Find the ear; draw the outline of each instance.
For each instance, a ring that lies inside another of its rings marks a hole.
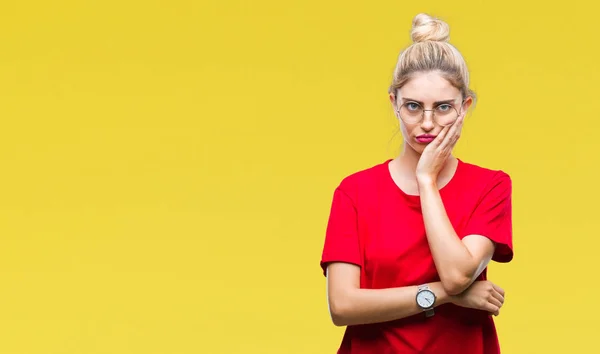
[[[391,103],[394,116],[396,116],[396,118],[399,118],[398,115],[396,104],[396,96],[392,93],[389,94],[389,99]]]
[[[462,108],[462,113],[463,117],[464,117],[473,103],[473,99],[472,96],[468,96],[464,101],[461,108]]]

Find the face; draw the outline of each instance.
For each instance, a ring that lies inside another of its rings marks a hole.
[[[438,73],[434,72],[418,73],[396,92],[397,96],[390,95],[393,109],[399,121],[406,148],[410,148],[420,155],[425,148],[442,130],[444,126],[454,121],[460,116],[464,116],[472,101],[470,97],[464,100],[459,90],[451,84]],[[421,111],[424,115],[423,119],[419,119]],[[414,118],[405,119],[410,116]]]

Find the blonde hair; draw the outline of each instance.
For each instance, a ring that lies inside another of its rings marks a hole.
[[[420,13],[413,18],[411,36],[413,43],[400,53],[393,75],[393,79],[388,91],[395,96],[398,90],[416,73],[423,72],[437,71],[463,94],[463,98],[472,97],[475,101],[476,95],[469,87],[469,72],[465,60],[461,54],[449,41],[449,25],[445,22],[428,14]]]

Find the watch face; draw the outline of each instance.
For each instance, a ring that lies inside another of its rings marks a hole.
[[[427,290],[423,290],[425,291],[420,291],[417,296],[417,303],[420,307],[424,308],[428,308],[432,307],[435,301],[435,296],[432,291]]]

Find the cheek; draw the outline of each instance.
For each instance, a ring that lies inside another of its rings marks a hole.
[[[406,138],[408,133],[406,125],[400,120],[399,119],[399,124],[400,130],[403,136],[404,137]]]
[[[410,126],[408,126],[401,121],[400,122],[400,129],[402,134],[405,139],[410,139],[411,132],[414,130],[414,127]]]
[[[400,130],[404,139],[405,143],[406,143],[414,150],[419,153],[425,148],[421,145],[414,142],[411,138],[411,132],[416,128],[412,126],[408,126],[405,124],[401,122],[400,125]]]

